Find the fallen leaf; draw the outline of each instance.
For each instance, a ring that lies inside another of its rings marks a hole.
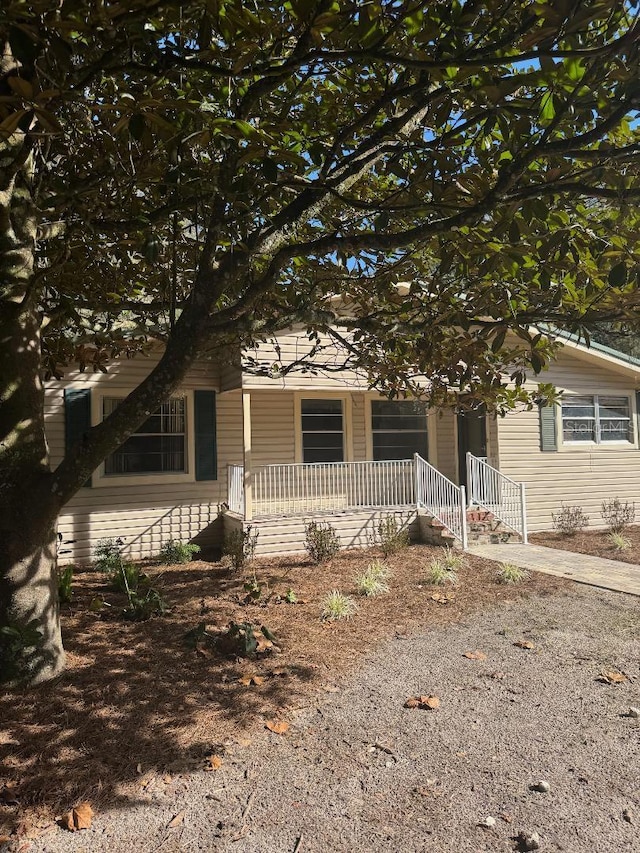
[[[64,829],[73,832],[79,830],[91,828],[92,818],[94,813],[91,806],[88,802],[84,802],[75,807],[70,811],[63,815],[59,822],[60,826]]]
[[[237,682],[245,686],[250,686],[253,676],[248,674],[240,676]]]
[[[598,677],[597,681],[598,680],[604,683],[613,684],[625,683],[628,679],[626,675],[618,671],[612,670],[607,671],[603,671]]]
[[[504,672],[500,671],[496,671],[492,673],[491,673],[490,677],[493,679],[497,680],[501,680],[505,678],[506,676]]]
[[[265,677],[261,676],[253,676],[252,680],[254,685],[259,686],[261,686],[265,681]]]
[[[450,602],[455,600],[455,593],[450,593],[436,592],[431,595],[431,599],[438,603],[443,604],[447,604]]]
[[[278,734],[284,734],[290,729],[290,724],[284,721],[268,720],[265,724],[266,728],[272,732]]]
[[[207,756],[205,770],[208,771],[213,771],[217,770],[222,766],[223,762],[222,758],[216,754],[212,754]]]
[[[89,802],[83,802],[77,806],[72,810],[76,827],[78,830],[91,828],[92,819],[94,812]]]
[[[259,653],[264,652],[273,648],[274,643],[270,640],[261,635],[255,635],[256,641],[256,652]]]
[[[409,697],[405,702],[404,707],[409,708],[416,708],[434,710],[440,707],[440,701],[438,697],[431,695],[421,695],[419,696]]]
[[[476,650],[474,651],[470,651],[463,653],[463,657],[472,660],[483,661],[487,659],[487,655],[481,651]]]
[[[182,824],[184,820],[185,816],[185,810],[179,812],[171,819],[167,825],[167,828],[173,828]]]
[[[526,649],[534,649],[535,645],[533,642],[525,640],[521,640],[513,643],[513,645],[519,648]]]

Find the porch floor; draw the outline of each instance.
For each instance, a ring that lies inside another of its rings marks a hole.
[[[504,544],[470,546],[468,553],[527,569],[570,579],[580,583],[640,596],[640,567],[610,559],[560,550],[538,545]]]

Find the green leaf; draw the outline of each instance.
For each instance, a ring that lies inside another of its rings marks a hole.
[[[551,92],[547,92],[542,99],[540,116],[542,120],[550,121],[554,119],[556,114],[553,95]]]
[[[624,286],[627,280],[627,269],[624,262],[620,262],[613,267],[609,273],[608,280],[610,286],[617,288]]]

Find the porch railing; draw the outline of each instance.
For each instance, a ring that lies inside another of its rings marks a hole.
[[[228,465],[228,504],[231,511],[244,516],[244,467],[241,465]]]
[[[456,485],[423,458],[416,454],[414,458],[415,465],[416,491],[416,505],[425,509],[459,539],[462,544],[463,549],[467,549],[467,531],[465,487]]]
[[[485,461],[467,452],[467,480],[470,504],[476,504],[488,510],[498,519],[521,536],[523,543],[527,544],[528,538],[526,516],[526,507],[525,484],[516,482],[491,466]]]
[[[415,506],[414,475],[414,465],[412,460],[331,463],[312,463],[262,466],[253,470],[253,516],[302,515],[311,511],[334,511],[374,507]]]

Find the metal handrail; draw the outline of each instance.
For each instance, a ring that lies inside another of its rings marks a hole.
[[[528,538],[526,511],[526,500],[525,483],[519,483],[505,475],[488,463],[467,452],[466,456],[469,503],[477,505],[489,511],[506,526],[513,530],[521,536],[523,543],[527,544]]]
[[[467,549],[467,528],[465,487],[455,484],[418,454],[414,455],[416,483],[416,503],[419,508],[423,508],[435,518],[461,542],[463,549]]]

